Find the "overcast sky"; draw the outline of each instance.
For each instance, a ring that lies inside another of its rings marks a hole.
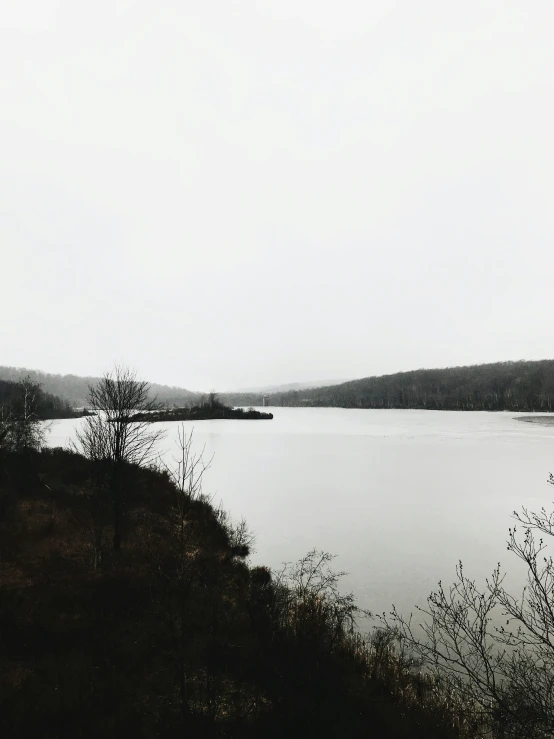
[[[150,380],[198,389],[226,389],[274,383],[364,376],[406,369],[510,359],[554,357],[554,3],[550,0],[267,0],[0,0],[0,310],[0,363],[64,373],[99,374],[116,360],[127,362]]]

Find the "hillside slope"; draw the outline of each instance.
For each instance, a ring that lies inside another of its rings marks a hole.
[[[332,379],[324,381],[316,381],[296,382],[276,385],[262,386],[258,386],[249,388],[245,388],[234,391],[225,391],[229,394],[234,392],[238,394],[259,394],[263,393],[268,394],[282,393],[291,391],[313,389],[332,386],[342,384],[349,380],[343,379]]]
[[[423,369],[355,380],[338,385],[297,392],[291,392],[272,395],[269,404],[280,406],[331,406],[351,408],[413,408],[441,410],[470,410],[551,411],[554,406],[554,360],[506,362],[440,369]],[[248,401],[254,405],[256,399],[251,397]]]
[[[95,385],[100,379],[100,377],[53,374],[31,369],[5,366],[0,366],[0,380],[16,382],[27,376],[34,382],[40,383],[43,390],[64,400],[74,407],[83,407],[87,405],[88,385]],[[183,388],[151,383],[151,393],[156,396],[160,402],[169,405],[186,405],[200,398],[201,394]]]
[[[325,572],[315,571],[312,590],[303,580],[277,578],[264,567],[249,567],[244,559],[248,552],[242,527],[233,527],[221,509],[214,509],[205,498],[183,497],[165,473],[132,467],[121,468],[119,479],[125,490],[125,544],[118,553],[110,547],[113,533],[109,503],[94,482],[102,468],[73,453],[56,448],[25,457],[7,456],[0,467],[0,735],[49,739],[205,737],[239,739],[294,737],[382,737],[386,739],[451,739],[462,736],[454,727],[464,720],[436,694],[436,684],[412,674],[385,650],[369,650],[349,628],[350,600],[320,585]],[[318,556],[302,560],[317,565]]]

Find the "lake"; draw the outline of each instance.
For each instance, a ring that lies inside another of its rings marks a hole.
[[[505,541],[512,511],[526,505],[533,509],[550,506],[554,491],[546,482],[550,471],[554,471],[554,429],[515,420],[516,413],[446,412],[411,410],[363,410],[324,408],[271,408],[275,419],[266,421],[199,421],[185,425],[194,429],[195,449],[205,447],[205,457],[215,456],[205,478],[204,491],[223,503],[235,520],[245,516],[257,539],[251,561],[277,568],[285,561],[294,561],[314,547],[336,554],[335,568],[349,572],[343,580],[343,590],[353,590],[361,606],[378,613],[394,604],[407,613],[420,604],[441,578],[445,584],[453,580],[456,561],[463,560],[466,573],[482,581],[499,561],[517,573],[523,573],[514,556],[506,551]],[[54,421],[48,438],[51,446],[65,446],[81,420]],[[175,447],[178,423],[163,423],[166,434],[159,450],[168,462]]]

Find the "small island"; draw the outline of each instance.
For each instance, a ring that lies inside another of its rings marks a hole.
[[[215,393],[210,393],[207,399],[196,406],[176,408],[164,408],[134,415],[133,420],[153,423],[165,421],[190,421],[227,419],[240,420],[273,420],[273,414],[259,411],[252,408],[230,408],[219,401]]]

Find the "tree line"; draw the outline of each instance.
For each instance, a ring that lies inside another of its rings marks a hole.
[[[233,406],[306,406],[385,409],[389,408],[438,410],[535,411],[551,412],[554,405],[554,360],[497,362],[496,363],[439,369],[423,369],[380,376],[374,376],[319,388],[272,393],[251,392],[247,393],[221,393],[220,398],[225,404]],[[13,382],[26,378],[40,385],[44,393],[57,396],[74,407],[87,407],[89,387],[98,385],[102,378],[51,374],[9,367],[0,367],[0,379]],[[204,395],[181,388],[149,383],[149,399],[156,398],[163,406],[184,408],[202,404]]]
[[[26,399],[32,398],[34,416],[41,420],[46,420],[72,417],[75,413],[68,402],[44,390],[39,383],[33,381],[27,376],[16,382],[0,380],[0,407],[12,409],[17,414],[21,409]]]
[[[70,374],[63,375],[43,372],[38,370],[6,366],[0,366],[0,380],[17,382],[26,378],[40,385],[44,392],[57,396],[65,401],[75,408],[82,408],[87,406],[90,386],[96,386],[102,379],[101,377],[87,376],[83,377]],[[184,388],[170,386],[153,383],[149,383],[149,390],[151,397],[156,396],[159,401],[169,406],[185,406],[197,401],[201,398],[201,393],[192,392]]]
[[[506,362],[441,369],[423,369],[355,380],[337,385],[308,390],[274,394],[266,398],[266,404],[277,406],[314,406],[351,408],[452,410],[461,411],[552,411],[554,406],[554,360]],[[257,405],[263,402],[263,395],[233,395],[224,395],[225,400],[239,404]]]

